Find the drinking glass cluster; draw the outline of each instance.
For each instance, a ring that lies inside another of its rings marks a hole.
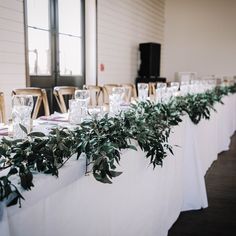
[[[180,82],[171,82],[167,88],[167,83],[159,82],[156,84],[155,97],[156,102],[168,102],[172,97],[179,96],[185,96],[188,94],[193,94],[202,93],[208,90],[209,90],[213,89],[216,85],[216,79],[204,79],[200,80],[191,80],[190,82],[184,81]],[[148,96],[148,84],[146,83],[139,83],[137,87],[138,87],[138,97],[140,101],[144,101],[147,100]]]
[[[69,122],[72,124],[79,124],[85,120],[88,114],[88,106],[90,98],[90,95],[89,90],[76,90],[75,93],[75,99],[71,99],[69,102]]]

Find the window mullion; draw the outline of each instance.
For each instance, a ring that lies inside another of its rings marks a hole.
[[[59,74],[59,69],[58,64],[59,66],[58,59],[59,61],[58,48],[58,2],[57,0],[53,0],[51,1],[50,2],[50,21],[51,37],[51,41],[52,59],[52,68],[53,76],[55,79],[55,85],[57,85],[57,82]]]

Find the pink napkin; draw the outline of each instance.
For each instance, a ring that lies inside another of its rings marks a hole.
[[[130,102],[125,102],[121,103],[121,106],[129,106],[130,104]]]
[[[67,122],[69,121],[64,118],[66,117],[56,116],[42,116],[38,118],[41,120],[52,121],[63,122]]]
[[[8,136],[9,132],[8,134],[8,128],[0,128],[0,136]]]

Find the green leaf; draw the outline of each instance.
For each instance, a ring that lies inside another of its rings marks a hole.
[[[9,171],[7,176],[10,176],[15,174],[19,172],[18,171],[16,167],[11,167],[10,171]]]
[[[32,132],[28,134],[28,136],[33,137],[45,137],[45,134],[41,132]]]
[[[137,150],[136,146],[132,145],[129,145],[128,148],[133,150],[137,151]]]
[[[24,131],[25,134],[29,133],[28,132],[26,128],[26,127],[19,123],[20,128]]]
[[[33,178],[33,176],[31,172],[28,171],[24,173],[20,173],[21,185],[25,190],[30,190],[32,186],[33,187],[34,186],[32,182]]]
[[[109,171],[112,177],[117,177],[123,173],[121,172],[113,171]]]
[[[95,174],[93,174],[96,180],[100,182],[108,184],[112,184],[112,183],[107,176],[106,174],[104,177],[101,177],[100,175],[93,173]]]
[[[9,207],[17,204],[18,200],[19,200],[19,196],[17,192],[15,191],[14,191],[7,197],[6,202],[6,206]]]

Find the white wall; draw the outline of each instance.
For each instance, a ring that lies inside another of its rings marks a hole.
[[[236,75],[236,0],[166,0],[166,14],[165,37],[164,75],[168,77],[170,80],[174,78],[174,73],[178,71],[197,71],[199,76],[210,75]]]
[[[96,85],[97,68],[96,65],[96,0],[86,0],[85,3],[85,37],[86,43],[85,41],[86,49],[85,53],[86,61],[85,65],[86,69],[86,76],[85,80],[86,84],[92,85]]]
[[[163,43],[164,39],[164,20],[165,0],[98,0],[98,68],[101,63],[103,63],[106,69],[102,72],[98,69],[98,83],[102,85],[106,83],[123,83],[134,82],[138,71],[138,47],[139,43],[148,42],[154,42]]]
[[[6,110],[9,118],[11,106],[11,97],[10,97],[12,89],[18,87],[25,87],[25,62],[24,39],[23,0],[0,0],[0,91],[3,91],[5,95],[6,106]]]

